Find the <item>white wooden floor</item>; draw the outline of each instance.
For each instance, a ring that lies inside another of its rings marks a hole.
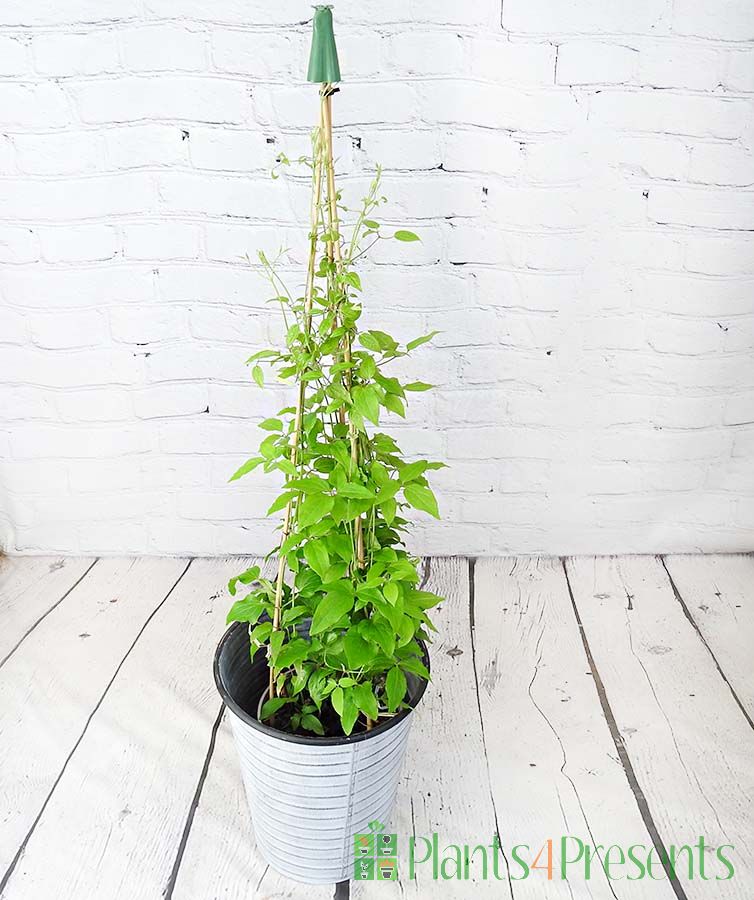
[[[354,898],[543,898],[751,900],[754,892],[754,560],[752,556],[545,559],[434,559],[427,562],[428,587],[448,597],[436,613],[439,636],[432,655],[434,680],[418,712],[392,829],[402,841],[399,883],[360,882],[349,887]],[[250,561],[235,559],[4,559],[0,560],[0,896],[6,900],[212,900],[216,898],[332,898],[336,889],[301,887],[280,878],[257,857],[228,726],[213,684],[211,662],[229,603],[223,586]],[[674,884],[666,878],[608,881],[597,859],[589,880],[575,870],[559,878],[559,841],[566,834],[596,844],[666,848],[706,840],[708,880],[687,877],[684,864]],[[409,836],[439,835],[440,845],[489,843],[497,829],[508,863],[500,881],[483,881],[472,866],[470,881],[434,881],[425,867],[408,881],[404,861]],[[555,842],[555,873],[551,881],[543,868],[518,881],[509,850],[513,844],[529,844],[533,856],[549,838]],[[716,881],[715,848],[728,844],[736,875],[729,881]]]

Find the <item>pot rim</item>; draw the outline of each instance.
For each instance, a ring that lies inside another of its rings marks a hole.
[[[215,684],[226,706],[243,722],[272,738],[293,743],[317,746],[341,746],[357,743],[382,734],[403,721],[416,707],[424,695],[428,682],[417,675],[418,686],[413,695],[409,695],[408,708],[404,709],[369,731],[361,732],[347,736],[335,736],[299,735],[281,731],[263,723],[243,709],[229,691],[220,674],[220,658],[227,643],[238,629],[247,630],[243,622],[233,622],[219,641],[214,657],[213,670]],[[425,641],[417,639],[423,650],[422,660],[429,671],[430,668],[429,656]]]

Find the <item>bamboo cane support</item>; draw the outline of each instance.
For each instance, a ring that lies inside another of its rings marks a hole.
[[[321,144],[324,118],[324,97],[320,111],[320,127],[315,137],[314,152],[314,164],[310,219],[310,240],[304,301],[304,329],[307,336],[310,334],[318,235],[318,227],[323,165]],[[290,460],[293,465],[297,466],[299,445],[305,402],[305,382],[299,381],[293,432],[291,436]],[[278,631],[280,627],[283,588],[286,563],[284,555],[279,551],[272,625],[272,631]],[[290,533],[293,515],[293,501],[289,500],[285,510],[281,541],[281,547]],[[275,697],[275,669],[269,665],[269,699]]]
[[[341,271],[342,263],[337,205],[337,196],[334,172],[332,127],[332,85],[326,84],[322,87],[323,105],[323,126],[325,150],[325,164],[327,179],[328,232],[338,234],[336,239],[328,243],[328,254],[335,264],[337,273]],[[357,565],[360,569],[364,567],[364,544],[362,519],[360,515],[355,522],[356,537]],[[349,418],[348,427],[352,465],[355,471],[358,465],[358,438],[355,427]],[[345,363],[351,363],[351,342],[350,335],[345,336],[343,348]],[[346,375],[349,390],[351,385],[351,372],[348,368]],[[341,409],[340,414],[342,423],[345,417],[345,410]]]
[[[342,265],[337,198],[334,171],[332,124],[332,85],[325,84],[321,90],[324,98],[323,111],[323,126],[325,146],[325,160],[327,180],[328,231],[338,236],[328,244],[328,254],[336,266],[336,271],[340,273]],[[364,567],[364,545],[362,517],[358,516],[355,523],[357,559],[357,565],[360,570]],[[348,425],[352,465],[355,473],[358,466],[358,438],[355,427],[349,417]],[[343,348],[345,362],[350,363],[352,359],[350,334],[345,335]],[[351,369],[346,371],[346,380],[350,392],[352,380]],[[369,732],[373,726],[372,719],[366,716],[366,727]],[[345,410],[340,408],[340,422],[345,420]]]

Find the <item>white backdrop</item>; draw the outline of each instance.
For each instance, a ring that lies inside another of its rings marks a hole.
[[[406,449],[451,463],[436,479],[444,520],[418,523],[413,548],[431,553],[589,553],[752,549],[754,545],[754,6],[735,0],[710,5],[688,0],[558,2],[554,0],[432,0],[342,1],[334,9],[344,82],[334,102],[340,171],[346,196],[356,198],[378,161],[385,167],[386,220],[421,232],[422,244],[386,246],[363,271],[367,319],[406,340],[433,327],[444,333],[418,354],[411,370],[440,387],[431,395],[419,395],[395,430]],[[303,81],[310,32],[308,4],[243,0],[5,0],[0,11],[0,252],[3,264],[0,318],[0,533],[7,552],[224,554],[268,550],[272,530],[262,517],[274,489],[256,474],[233,486],[225,479],[257,446],[256,421],[280,400],[251,386],[243,359],[280,332],[263,283],[242,254],[287,243],[300,261],[307,185],[270,180],[268,173],[276,152],[300,153],[317,110],[316,89]]]

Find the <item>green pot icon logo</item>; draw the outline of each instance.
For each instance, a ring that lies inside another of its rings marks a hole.
[[[397,879],[397,866],[395,858],[383,858],[378,861],[379,880],[393,880]]]

